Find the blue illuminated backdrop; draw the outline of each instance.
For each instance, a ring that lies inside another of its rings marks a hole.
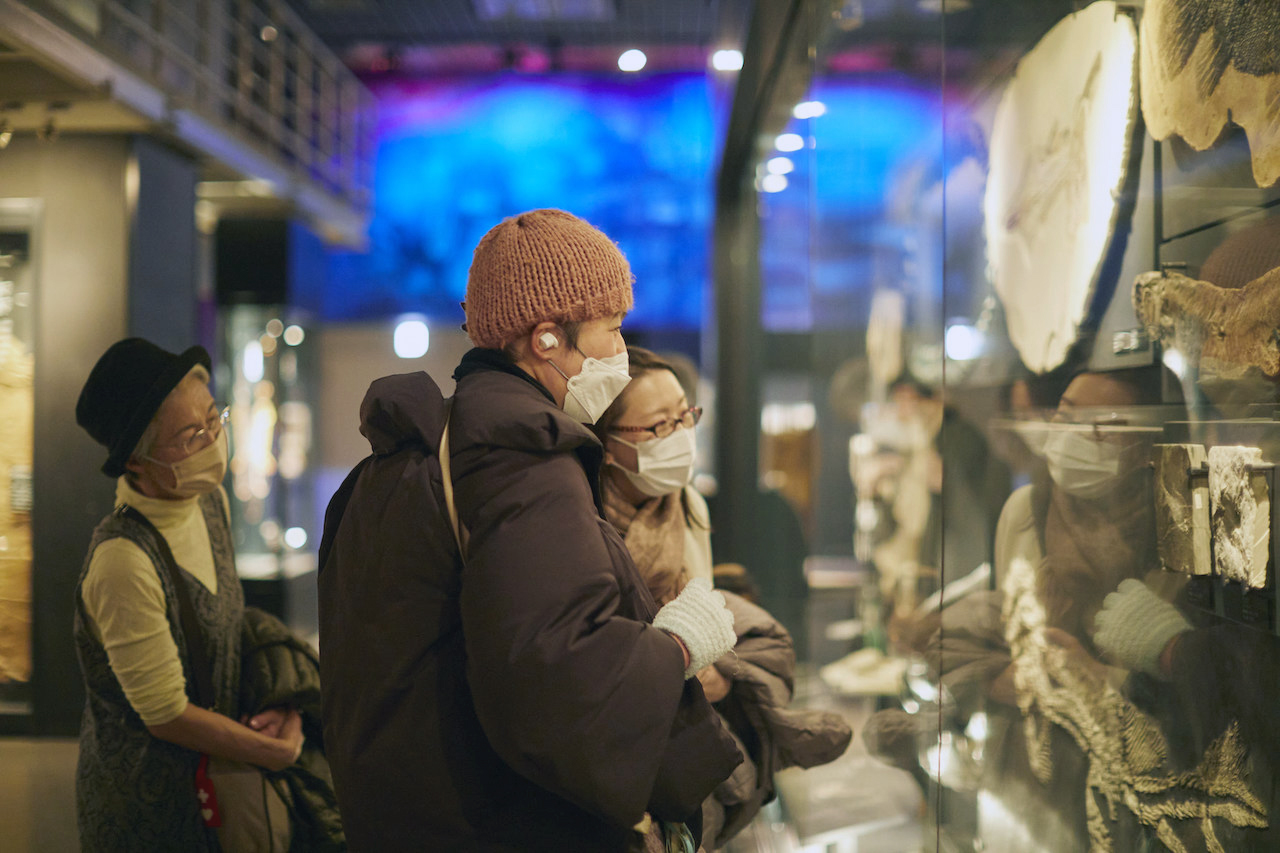
[[[414,312],[438,322],[459,324],[471,251],[485,232],[504,217],[536,207],[561,207],[592,221],[620,244],[636,275],[636,307],[627,324],[632,330],[699,332],[709,299],[714,180],[719,151],[712,84],[703,72],[640,75],[524,74],[510,72],[479,77],[417,79],[391,76],[367,81],[379,102],[375,195],[368,252],[331,252],[327,274],[293,294],[293,301],[323,320],[373,319]],[[763,195],[762,322],[772,332],[853,327],[865,319],[872,286],[902,264],[907,228],[895,206],[912,171],[928,182],[941,166],[940,93],[896,73],[864,73],[821,78],[809,96],[827,105],[822,117],[795,121],[790,128],[818,145],[794,153],[788,190]]]
[[[296,296],[296,300],[326,320],[372,318],[412,311],[458,324],[472,250],[484,233],[502,218],[534,207],[560,207],[588,219],[618,242],[636,274],[636,305],[628,326],[698,330],[708,287],[713,167],[719,144],[713,137],[710,88],[704,74],[669,74],[619,78],[566,75],[531,77],[512,73],[458,80],[388,80],[369,83],[379,102],[379,131],[369,252],[334,252],[324,286]]]

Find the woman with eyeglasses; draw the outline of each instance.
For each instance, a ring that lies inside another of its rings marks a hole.
[[[116,509],[96,527],[76,591],[74,635],[88,699],[81,725],[77,783],[77,811],[81,845],[84,851],[183,850],[221,850],[214,828],[206,823],[195,787],[202,754],[250,763],[274,771],[292,766],[303,750],[302,721],[297,711],[276,708],[241,719],[241,635],[245,601],[234,563],[226,496],[221,486],[228,462],[227,410],[216,405],[208,387],[210,355],[198,345],[175,355],[142,338],[129,338],[110,346],[92,370],[77,402],[76,421],[109,452],[101,471],[115,480]],[[193,649],[202,651],[213,694],[198,705]],[[180,582],[190,603],[192,622],[181,618]],[[185,623],[201,636],[186,636]]]
[[[605,448],[601,488],[606,519],[620,532],[649,590],[659,605],[675,599],[692,579],[713,579],[709,515],[705,501],[690,484],[696,459],[695,429],[703,410],[690,404],[673,366],[645,348],[627,347],[630,382],[593,427]],[[792,639],[782,624],[763,609],[731,592],[720,590],[733,615],[737,642],[733,650],[697,672],[698,680],[747,759],[703,804],[702,844],[706,850],[716,850],[746,826],[774,792],[772,773],[787,766],[811,767],[831,761],[843,753],[852,736],[848,724],[836,714],[789,709],[796,661]]]

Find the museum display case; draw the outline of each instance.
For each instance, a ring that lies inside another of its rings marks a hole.
[[[31,530],[34,423],[34,368],[33,323],[36,277],[31,254],[32,235],[39,204],[29,199],[0,199],[0,714],[29,714],[31,709],[32,649],[32,541]]]
[[[808,657],[817,690],[848,704],[869,757],[910,774],[923,797],[917,849],[936,850],[1275,850],[1275,735],[1266,710],[1277,697],[1277,377],[1280,373],[1280,216],[1276,215],[1279,16],[1254,4],[1219,3],[1220,16],[1189,0],[946,3],[796,3],[761,44],[771,51],[736,159],[727,148],[720,200],[730,199],[718,273],[755,276],[759,386],[738,380],[763,423],[758,469],[762,483],[804,487],[796,506],[808,538]],[[791,443],[806,443],[807,463],[786,462],[773,430],[779,405],[812,413]],[[847,824],[842,843],[870,843],[872,830]]]

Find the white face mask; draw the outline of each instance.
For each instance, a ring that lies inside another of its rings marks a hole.
[[[1118,481],[1139,467],[1130,451],[1136,447],[1137,442],[1131,441],[1121,442],[1094,438],[1090,432],[1068,428],[1024,433],[1024,438],[1034,434],[1039,440],[1027,441],[1033,451],[1044,458],[1055,485],[1073,496],[1085,499],[1099,499],[1114,489]]]
[[[637,443],[633,443],[614,436],[615,440],[636,450],[638,471],[634,472],[622,466],[617,466],[639,491],[651,497],[660,497],[683,489],[691,481],[696,455],[696,442],[694,429],[681,426],[668,436]]]
[[[625,350],[619,354],[602,359],[586,357],[578,374],[569,378],[554,361],[548,362],[568,383],[563,409],[568,415],[585,424],[594,424],[609,407],[630,381],[628,356]]]
[[[225,475],[229,453],[227,439],[227,432],[224,427],[211,444],[175,463],[166,463],[148,456],[142,457],[154,463],[170,469],[175,476],[175,485],[168,490],[184,499],[212,491],[220,486]]]

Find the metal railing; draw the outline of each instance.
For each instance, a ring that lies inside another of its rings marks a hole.
[[[308,179],[362,209],[368,206],[372,178],[374,101],[362,84],[283,2],[276,0],[32,0],[27,6],[53,18],[92,47],[162,91],[174,108],[185,110],[225,128],[298,178]]]

